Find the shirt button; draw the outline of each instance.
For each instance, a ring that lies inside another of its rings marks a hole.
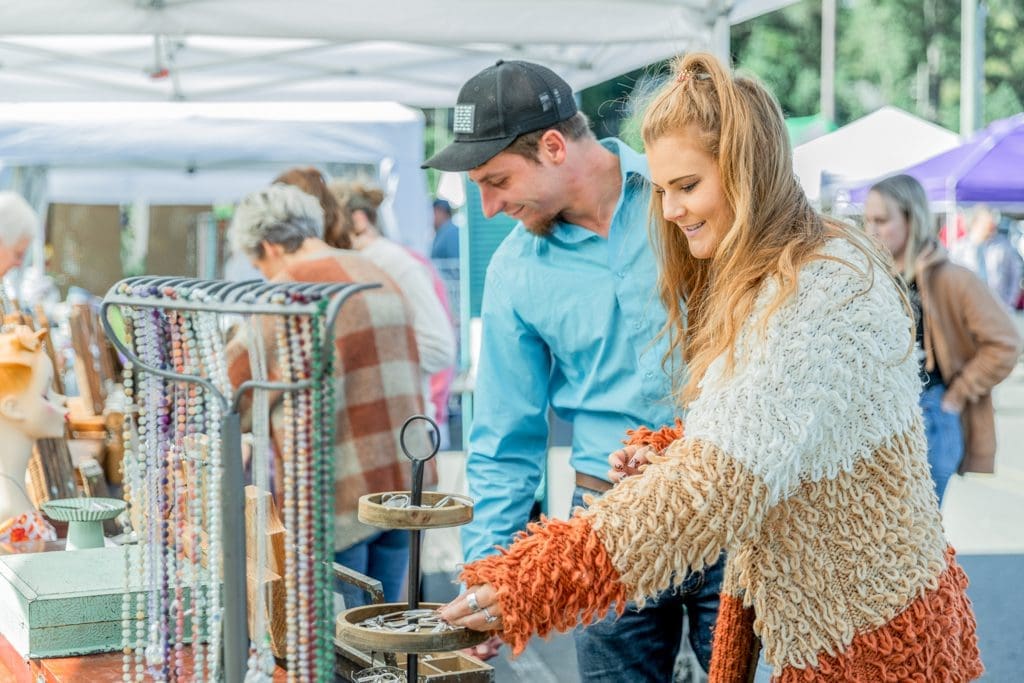
[[[625,273],[624,271],[620,271],[616,273],[616,275],[619,279],[623,279],[625,277]]]
[[[649,371],[645,373],[645,377],[649,379],[652,378],[653,378],[654,374],[653,372]]]

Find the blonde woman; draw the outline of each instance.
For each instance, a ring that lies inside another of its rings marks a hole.
[[[914,313],[923,391],[920,398],[928,444],[928,460],[940,505],[949,479],[957,472],[993,472],[996,443],[992,389],[1011,373],[1021,349],[1021,339],[1011,318],[986,284],[968,269],[952,263],[938,241],[924,190],[918,181],[909,175],[897,175],[875,183],[865,199],[864,228],[881,242],[890,253],[907,287]]]
[[[655,456],[613,454],[611,477],[620,483],[569,521],[537,524],[504,553],[467,565],[462,575],[468,591],[441,610],[446,619],[469,628],[498,631],[518,652],[531,635],[591,622],[610,606],[653,596],[716,559],[723,549],[728,555],[710,673],[711,682],[742,681],[748,676],[753,632],[760,636],[776,681],[922,680],[936,683],[973,680],[982,673],[966,579],[945,539],[928,471],[911,322],[897,282],[889,274],[886,260],[859,231],[822,217],[812,209],[793,174],[787,134],[777,102],[758,82],[733,76],[711,55],[693,54],[678,61],[674,79],[655,97],[645,115],[642,129],[653,181],[660,293],[670,315],[666,330],[672,349],[684,352],[690,372],[680,382],[678,398],[688,409],[684,435]],[[685,297],[690,315],[684,318],[671,303]]]

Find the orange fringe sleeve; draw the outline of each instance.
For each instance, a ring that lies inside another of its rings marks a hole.
[[[643,426],[626,432],[627,438],[623,440],[624,445],[650,446],[660,453],[675,441],[682,438],[684,434],[684,426],[681,418],[676,418],[674,426],[664,426],[655,431]]]
[[[522,533],[510,547],[499,554],[482,559],[465,566],[459,578],[468,586],[491,584],[497,591],[501,609],[503,629],[501,636],[512,648],[515,655],[521,653],[533,633],[546,637],[552,630],[566,631],[581,623],[586,625],[603,618],[613,603],[619,616],[624,611],[626,603],[625,587],[621,584],[608,554],[586,518],[576,517],[569,522],[541,517],[541,522],[528,524],[529,533]]]

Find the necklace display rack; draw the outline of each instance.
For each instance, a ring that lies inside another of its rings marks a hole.
[[[367,652],[406,653],[406,672],[390,667],[374,667],[357,673],[353,681],[420,681],[418,656],[423,653],[452,652],[479,644],[488,638],[490,634],[451,626],[440,620],[436,613],[441,604],[420,603],[420,538],[422,530],[458,526],[472,521],[473,503],[467,496],[423,491],[424,466],[438,453],[440,436],[437,426],[428,416],[416,415],[405,421],[400,434],[401,449],[412,464],[412,491],[379,492],[361,496],[358,507],[359,522],[384,529],[405,529],[410,531],[410,554],[408,574],[408,602],[376,604],[346,609],[337,618],[337,638],[348,645]]]
[[[135,578],[142,591],[125,591],[122,608],[123,681],[182,680],[241,683],[270,681],[275,669],[263,612],[264,590],[256,589],[256,624],[251,642],[248,634],[245,508],[239,408],[245,392],[254,392],[254,433],[268,434],[267,417],[255,415],[279,391],[284,409],[284,472],[287,640],[286,658],[289,682],[332,680],[334,467],[333,327],[343,305],[350,296],[375,284],[231,282],[148,276],[124,279],[109,290],[100,308],[104,331],[126,360],[124,391],[139,416],[125,422],[125,495],[131,502],[137,552],[125,553],[126,586]],[[232,391],[228,381],[221,324],[223,315],[243,316],[250,330],[273,325],[267,353],[273,353],[275,382],[268,380],[261,332],[252,333],[248,349],[253,378]],[[256,520],[257,546],[263,546],[267,514],[262,502]],[[264,546],[257,551],[257,586],[261,587],[266,558]],[[268,463],[253,459],[257,482],[266,482]],[[111,321],[111,308],[120,313],[120,322]],[[191,658],[184,655],[185,642],[191,642]]]

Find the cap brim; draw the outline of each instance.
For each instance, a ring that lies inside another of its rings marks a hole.
[[[421,168],[433,168],[443,171],[451,171],[455,172],[468,171],[481,166],[509,146],[518,137],[514,135],[510,137],[492,140],[472,141],[455,141],[428,159],[422,164]]]

